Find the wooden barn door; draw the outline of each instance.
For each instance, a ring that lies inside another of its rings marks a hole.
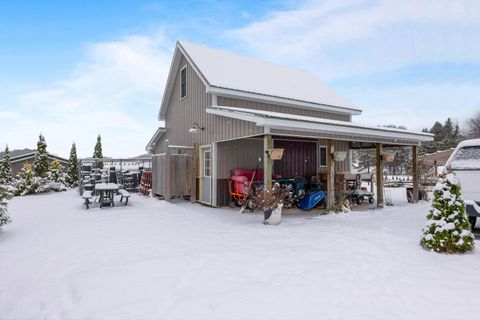
[[[303,141],[281,140],[274,139],[274,148],[284,148],[283,159],[274,162],[274,173],[282,176],[283,177],[288,177],[303,176],[309,181],[311,176],[315,176],[317,173],[317,143],[314,141]]]

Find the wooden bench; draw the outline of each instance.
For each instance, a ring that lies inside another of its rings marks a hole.
[[[89,190],[85,190],[82,195],[82,197],[85,201],[84,204],[86,205],[86,209],[89,209],[90,199],[92,199],[93,195],[92,194],[93,192]]]
[[[124,201],[123,200],[123,198],[126,198],[125,207],[128,203],[129,197],[130,197],[130,193],[124,189],[120,189],[119,191],[118,189],[118,193],[119,193],[121,197],[120,202]]]

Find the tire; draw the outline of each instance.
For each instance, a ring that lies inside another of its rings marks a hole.
[[[469,217],[469,221],[471,225],[472,231],[475,227],[476,221],[477,221],[477,217],[475,217],[469,216],[468,219]]]
[[[361,205],[363,202],[363,198],[361,197],[359,197],[356,199],[356,203],[359,205]]]
[[[369,201],[370,204],[373,204],[374,202],[374,198],[373,197],[369,197],[368,201]]]

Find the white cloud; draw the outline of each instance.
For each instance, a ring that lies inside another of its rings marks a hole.
[[[480,55],[480,1],[442,1],[438,0],[426,1],[330,1],[307,1],[294,10],[275,12],[269,15],[264,19],[239,29],[227,31],[225,36],[239,42],[238,47],[242,48],[247,44],[247,51],[262,58],[313,70],[326,81],[353,75],[398,68],[414,63],[473,62],[477,62]]]
[[[325,81],[337,84],[337,90],[363,109],[365,114],[357,119],[372,124],[394,123],[417,129],[448,117],[464,118],[480,108],[480,80],[473,69],[467,70],[460,69],[465,77],[458,79],[458,73],[449,77],[448,69],[442,69],[446,65],[452,66],[459,65],[480,65],[480,1],[457,0],[391,1],[361,1],[314,0],[303,2],[294,9],[270,13],[261,20],[235,30],[226,31],[224,35],[240,50],[263,59],[309,70]],[[422,66],[429,66],[430,71],[437,67],[435,74],[441,74],[443,78],[437,79],[433,74],[424,74],[418,79],[411,76],[420,72],[397,72],[403,70],[422,70]]]
[[[34,147],[40,131],[45,134],[49,151],[68,157],[70,144],[75,140],[80,156],[91,156],[97,133],[102,135],[105,155],[120,157],[133,156],[144,152],[144,147],[158,125],[156,117],[163,92],[164,83],[168,74],[174,43],[160,34],[153,36],[130,36],[117,41],[92,44],[86,48],[86,58],[77,66],[68,79],[49,86],[43,90],[26,93],[19,97],[17,109],[0,113],[0,119],[5,118],[13,119],[15,114],[22,114],[13,121],[1,120],[1,144],[9,143],[12,148]]]
[[[443,121],[449,117],[453,117],[462,124],[468,117],[472,116],[475,110],[480,110],[480,83],[476,84],[466,83],[462,84],[448,83],[443,84],[427,84],[396,86],[379,90],[374,87],[367,89],[351,89],[344,93],[360,104],[363,109],[363,114],[355,119],[364,123],[377,124],[390,124],[403,125],[412,130],[420,130],[425,127],[429,128],[433,125],[435,121]]]

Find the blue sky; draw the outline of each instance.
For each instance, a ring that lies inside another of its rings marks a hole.
[[[363,123],[404,125],[413,130],[429,127],[437,120],[453,117],[462,125],[464,120],[480,107],[480,2],[476,1],[311,1],[141,1],[0,1],[0,145],[8,143],[11,148],[34,147],[39,133],[45,133],[50,152],[67,156],[72,140],[77,143],[80,156],[91,156],[97,133],[103,136],[105,154],[111,156],[129,156],[140,154],[158,125],[156,118],[175,42],[180,39],[255,57],[293,67],[309,70],[364,110],[356,120]]]

